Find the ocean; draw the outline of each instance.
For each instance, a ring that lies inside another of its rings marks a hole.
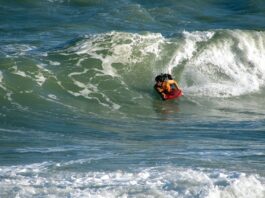
[[[144,198],[265,198],[265,22],[265,2],[260,0],[239,0],[235,1],[221,0],[117,0],[113,1],[103,0],[0,0],[0,182],[0,198],[90,197],[95,198]],[[171,73],[185,93],[179,100],[162,101],[153,88],[155,76],[161,73]]]

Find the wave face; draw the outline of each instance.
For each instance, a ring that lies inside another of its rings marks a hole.
[[[95,115],[109,115],[113,113],[127,117],[142,112],[152,116],[154,102],[160,99],[152,89],[155,75],[164,72],[171,72],[183,89],[185,94],[184,101],[194,100],[198,101],[225,99],[230,102],[238,97],[247,98],[248,102],[253,100],[252,95],[258,101],[264,97],[265,71],[263,64],[265,53],[264,47],[265,33],[256,31],[228,30],[217,30],[215,31],[191,32],[184,32],[171,38],[167,38],[158,33],[150,33],[140,34],[136,33],[114,32],[85,36],[69,43],[62,48],[46,52],[37,52],[36,47],[28,45],[10,44],[1,47],[2,55],[1,64],[3,68],[0,73],[1,87],[1,102],[9,106],[13,106],[18,109],[33,112],[48,106],[61,106],[67,109],[81,111]]]

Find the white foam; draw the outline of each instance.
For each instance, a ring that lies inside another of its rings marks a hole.
[[[1,89],[6,90],[6,88],[3,84],[3,74],[1,70],[0,73],[0,88],[3,88]]]
[[[88,69],[84,69],[84,71],[80,72],[73,72],[68,75],[76,86],[80,88],[81,88],[81,90],[77,92],[67,90],[68,92],[69,93],[77,97],[80,96],[81,96],[87,99],[94,99],[98,101],[102,106],[108,107],[114,110],[118,110],[120,107],[120,106],[109,99],[106,94],[105,94],[98,89],[98,84],[87,83],[83,83],[75,79],[74,77],[77,76],[84,74],[85,74],[89,71]],[[103,97],[105,101],[102,101],[98,98],[92,95],[96,93],[99,94]]]
[[[73,106],[70,105],[64,103],[66,102],[61,102],[58,97],[52,94],[48,94],[48,97],[43,96],[39,95],[39,97],[50,102],[53,102],[57,104],[61,105],[70,109],[77,109],[75,108],[77,107]]]
[[[47,80],[43,73],[41,72],[47,72],[45,73],[51,74],[51,72],[43,67],[43,65],[35,65],[40,69],[38,73],[33,76],[34,77],[30,76],[34,73],[30,73],[28,74],[23,71],[19,70],[17,66],[13,66],[12,69],[13,67],[13,72],[11,73],[18,75],[22,77],[31,79],[36,81],[36,83],[40,86],[42,86],[45,82]]]
[[[212,190],[208,194],[207,198],[233,198],[237,197],[242,198],[248,198],[252,197],[259,198],[264,198],[265,196],[265,191],[264,186],[265,184],[260,182],[257,177],[253,176],[254,175],[248,176],[246,176],[243,174],[239,176],[240,177],[229,182],[231,184],[225,187],[214,186]]]
[[[193,197],[208,198],[264,198],[265,194],[265,178],[254,174],[248,175],[244,173],[236,172],[232,172],[221,170],[197,169],[197,170],[167,166],[140,169],[128,172],[119,170],[111,172],[80,172],[68,171],[64,167],[70,164],[64,163],[56,163],[47,162],[43,163],[22,166],[5,166],[0,167],[0,196],[3,195],[27,197],[37,196],[74,197],[172,197],[189,198]],[[77,160],[75,166],[82,165],[83,161]],[[74,165],[73,162],[69,165]]]
[[[30,78],[24,71],[18,70],[18,67],[16,66],[13,67],[14,71],[11,73],[24,77],[25,78],[29,77]]]
[[[43,85],[46,80],[46,79],[42,73],[37,73],[39,74],[35,76],[37,82],[41,87]]]
[[[62,64],[61,63],[56,61],[49,61],[49,64],[54,66],[58,66]]]
[[[180,47],[176,49],[175,53],[169,63],[167,67],[168,72],[171,73],[172,73],[172,69],[177,66],[182,62],[193,57],[198,48],[197,44],[201,42],[205,42],[212,38],[214,34],[215,33],[210,31],[202,32],[196,31],[191,33],[186,31],[184,31],[183,34],[184,39],[180,42],[179,46]]]
[[[91,99],[91,97],[87,96],[91,93],[98,92],[97,86],[89,83],[85,84],[79,81],[74,79],[74,78],[71,77],[76,76],[87,73],[88,71],[88,69],[86,69],[82,72],[74,72],[68,75],[72,80],[74,84],[80,88],[81,88],[81,91],[77,92],[78,93],[70,91],[70,93],[71,93],[76,96],[82,96],[86,98]]]
[[[57,96],[53,94],[48,94],[48,97],[54,100],[57,100]]]
[[[34,46],[29,45],[25,44],[7,44],[9,45],[5,45],[1,47],[0,47],[2,50],[8,54],[7,57],[14,56],[21,56],[26,55],[26,53],[32,50],[36,49],[36,47]]]
[[[185,65],[181,78],[181,83],[185,90],[185,92],[194,95],[200,95],[216,97],[224,97],[237,96],[259,91],[263,87],[265,86],[265,68],[263,62],[265,55],[265,33],[263,32],[250,31],[232,30],[221,30],[214,32],[199,32],[183,33],[185,39],[182,42],[181,47],[177,49],[175,54],[169,64],[168,69],[170,71],[182,64]]]
[[[158,58],[162,50],[161,46],[167,40],[160,34],[149,33],[144,35],[128,33],[118,32],[109,32],[111,33],[101,34],[92,37],[88,37],[88,39],[83,41],[79,43],[75,46],[69,49],[70,51],[80,55],[87,54],[96,59],[101,60],[103,69],[100,71],[105,75],[110,75],[114,77],[119,76],[116,70],[112,65],[114,63],[121,63],[125,65],[130,64],[134,64],[142,62],[145,57],[151,54]],[[102,52],[105,51],[105,53]]]
[[[36,147],[32,148],[30,147],[26,148],[26,147],[24,148],[16,149],[16,152],[23,153],[47,153],[64,152],[76,150],[81,148],[77,148],[61,147],[52,147],[48,148],[44,147],[44,148],[39,147],[35,148]]]
[[[2,71],[0,71],[0,83],[2,83],[3,77]]]

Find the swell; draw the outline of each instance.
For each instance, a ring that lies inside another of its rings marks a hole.
[[[92,113],[96,115],[101,114],[117,113],[126,117],[132,113],[138,114],[145,111],[144,115],[150,115],[153,111],[154,102],[159,101],[159,97],[153,91],[154,77],[158,74],[164,72],[172,73],[183,89],[188,103],[192,101],[207,100],[207,98],[225,98],[233,100],[239,97],[249,98],[245,96],[254,95],[259,102],[259,98],[264,96],[265,72],[263,65],[265,50],[265,33],[256,31],[228,30],[215,30],[202,32],[184,32],[169,39],[158,33],[140,33],[112,32],[85,36],[71,43],[60,49],[37,54],[35,46],[19,45],[12,46],[12,44],[0,47],[2,51],[0,81],[1,102],[9,106],[14,106],[19,109],[26,110],[46,109],[47,106],[56,106],[68,109]],[[198,104],[192,102],[192,106]]]

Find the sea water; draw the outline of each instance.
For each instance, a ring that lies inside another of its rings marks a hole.
[[[237,1],[219,0],[178,1],[118,0],[114,1],[100,0],[13,0],[7,1],[1,0],[0,6],[0,198],[15,197],[19,198],[36,197],[160,197],[201,198],[265,198],[265,192],[265,61],[265,17],[264,13],[265,5],[264,1],[241,0]],[[166,72],[172,74],[182,88],[185,95],[179,100],[162,101],[153,89],[155,75]]]

